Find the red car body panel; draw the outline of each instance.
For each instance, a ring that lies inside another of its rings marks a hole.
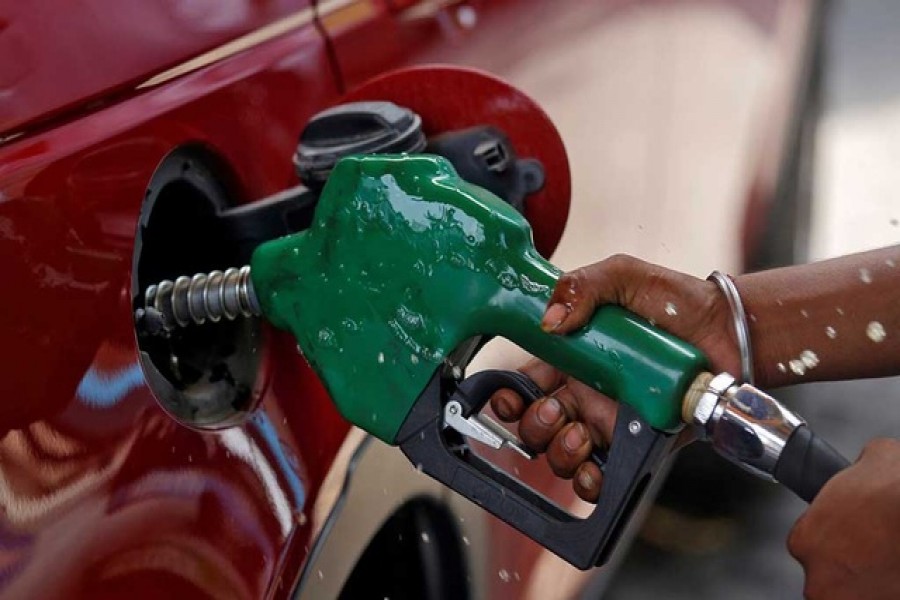
[[[251,0],[183,2],[172,1],[146,2],[139,0],[87,0],[74,5],[66,2],[6,3],[0,18],[0,56],[16,58],[0,62],[0,88],[5,92],[0,99],[0,135],[56,118],[62,118],[68,110],[80,114],[94,102],[107,105],[117,93],[126,93],[148,76],[284,17],[305,10],[311,22],[313,15],[309,0],[277,0],[261,2]]]
[[[282,189],[293,182],[290,157],[303,122],[338,96],[323,38],[313,23],[165,85],[135,93],[131,98],[0,148],[0,256],[8,289],[0,322],[3,334],[0,423],[1,505],[0,596],[10,597],[158,597],[162,595],[255,598],[288,592],[305,554],[310,530],[301,509],[314,497],[347,427],[289,339],[273,331],[257,388],[258,408],[242,426],[217,432],[191,430],[173,421],[158,405],[141,375],[131,317],[130,274],[137,217],[148,181],[163,157],[181,143],[201,143],[233,167],[239,195],[247,201]]]

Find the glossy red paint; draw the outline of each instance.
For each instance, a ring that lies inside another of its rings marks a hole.
[[[159,162],[173,147],[200,142],[234,169],[235,195],[247,201],[282,189],[293,181],[290,159],[300,127],[311,114],[334,101],[338,94],[323,39],[313,23],[156,88],[134,92],[130,98],[0,148],[0,261],[4,266],[4,303],[0,318],[0,384],[4,401],[0,406],[0,597],[285,597],[306,553],[310,526],[303,512],[313,499],[347,428],[289,338],[269,331],[257,411],[240,426],[220,431],[194,431],[175,422],[161,409],[146,386],[139,366],[130,307],[130,273],[136,221],[147,183]]]
[[[115,93],[126,93],[148,76],[288,15],[306,11],[312,22],[312,9],[308,0],[234,1],[203,0],[188,2],[129,0],[89,0],[72,7],[69,2],[5,3],[0,20],[0,56],[6,57],[0,65],[0,135],[60,117],[71,110],[76,117],[93,101],[101,101]]]
[[[347,101],[370,100],[387,100],[414,110],[422,117],[423,130],[429,135],[485,124],[494,125],[506,133],[519,156],[539,159],[545,169],[544,189],[526,199],[526,215],[533,228],[536,248],[545,256],[550,256],[560,240],[567,220],[571,191],[571,183],[568,161],[563,143],[558,132],[546,114],[531,98],[509,84],[485,72],[457,67],[424,66],[397,70],[371,80],[347,94],[343,99]]]
[[[465,45],[480,19],[509,3],[518,4],[529,12],[533,12],[534,0],[388,0],[349,0],[332,9],[326,2],[321,6],[321,20],[324,31],[329,37],[345,88],[349,90],[384,71],[386,67],[402,64],[444,62],[457,47]],[[437,53],[431,59],[423,61],[422,57],[430,52]]]

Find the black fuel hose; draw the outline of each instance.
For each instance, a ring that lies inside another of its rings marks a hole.
[[[823,486],[836,474],[849,466],[850,462],[822,438],[818,436],[806,425],[797,428],[790,436],[776,464],[774,474],[775,479],[807,502],[812,502]]]

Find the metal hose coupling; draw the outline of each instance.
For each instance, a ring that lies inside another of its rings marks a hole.
[[[207,321],[214,322],[261,315],[261,311],[250,275],[250,266],[231,268],[224,271],[215,270],[208,273],[199,273],[192,276],[181,276],[173,280],[164,280],[147,288],[144,295],[144,306],[136,311],[135,318],[140,330],[151,335],[166,335],[178,328],[194,324],[200,325]]]
[[[789,438],[796,428],[805,425],[805,421],[771,396],[749,384],[736,384],[735,378],[726,372],[715,376],[706,373],[699,376],[686,395],[684,399],[682,417],[688,423],[693,424],[699,438],[710,442],[719,454],[748,471],[765,479],[774,481],[775,468]]]

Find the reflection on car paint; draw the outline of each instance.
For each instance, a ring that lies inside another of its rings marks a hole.
[[[140,365],[136,362],[125,368],[105,374],[101,369],[96,369],[92,366],[79,383],[76,392],[77,397],[85,404],[97,408],[105,408],[113,406],[123,399],[130,392],[144,384],[144,378]]]

